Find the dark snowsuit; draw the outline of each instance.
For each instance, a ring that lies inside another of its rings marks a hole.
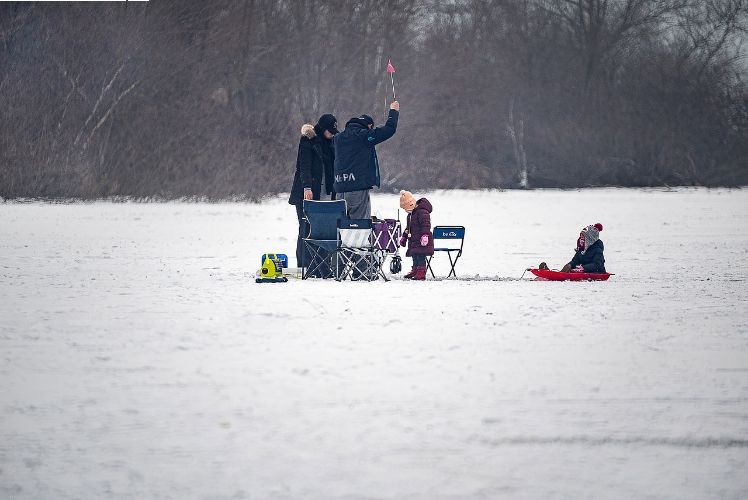
[[[582,254],[580,250],[576,251],[574,256],[570,263],[569,263],[572,269],[578,265],[582,265],[586,273],[606,273],[605,266],[604,267],[605,261],[603,253],[604,247],[602,240],[598,240],[594,243]]]
[[[414,257],[414,266],[417,259],[423,263],[426,256],[433,255],[434,251],[433,235],[431,229],[430,215],[432,211],[432,206],[426,198],[422,198],[417,201],[415,209],[407,216],[407,223],[406,228],[408,232],[408,249],[405,256]],[[425,246],[421,246],[421,238],[424,234],[428,235],[428,244]]]

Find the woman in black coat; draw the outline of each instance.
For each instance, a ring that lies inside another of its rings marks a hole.
[[[299,227],[296,250],[296,255],[298,266],[309,265],[309,256],[305,254],[302,238],[308,233],[308,227],[303,218],[303,200],[325,200],[336,199],[333,190],[333,177],[334,151],[332,145],[332,137],[338,132],[336,117],[330,114],[325,114],[320,117],[316,125],[304,124],[301,129],[301,137],[299,142],[295,173],[288,203],[295,206]]]

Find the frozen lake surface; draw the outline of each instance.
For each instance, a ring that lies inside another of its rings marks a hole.
[[[434,192],[426,195],[434,205],[433,223],[467,225],[465,249],[457,274],[497,280],[357,283],[315,280],[255,285],[254,276],[262,252],[294,253],[296,214],[281,196],[261,204],[0,203],[0,499],[151,498],[351,499],[606,498],[740,499],[748,497],[748,190],[601,190],[577,191],[487,192]],[[580,227],[601,221],[608,270],[617,274],[605,283],[559,283],[519,280],[524,268],[545,260],[556,269],[569,260]],[[372,205],[382,217],[396,214],[397,196],[377,194]],[[435,268],[446,275],[445,256]]]

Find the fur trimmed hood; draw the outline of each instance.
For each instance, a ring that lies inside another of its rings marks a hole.
[[[313,125],[307,123],[307,124],[302,125],[301,130],[301,135],[308,138],[309,139],[313,139],[316,135],[315,130]]]

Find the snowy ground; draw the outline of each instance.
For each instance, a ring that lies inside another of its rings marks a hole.
[[[261,204],[16,204],[0,204],[0,498],[24,499],[111,498],[393,499],[560,498],[748,498],[748,190],[618,190],[429,193],[435,223],[467,225],[465,253],[457,268],[461,276],[498,277],[496,281],[457,281],[352,283],[317,280],[263,286],[252,281],[262,252],[293,252],[295,224],[293,208],[280,198]],[[554,268],[568,261],[579,228],[601,221],[608,269],[617,274],[606,283],[558,283],[518,280],[524,268],[545,259]],[[397,197],[377,194],[373,204],[382,217],[396,213]]]

